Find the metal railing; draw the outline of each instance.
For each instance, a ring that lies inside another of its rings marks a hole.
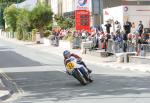
[[[117,42],[110,39],[108,42],[108,45],[107,52],[115,54],[116,53],[123,53],[125,48],[126,50],[126,52],[139,52],[137,54],[140,56],[150,56],[150,44],[139,44],[135,45],[137,44],[130,42]]]
[[[142,45],[138,47],[140,47],[140,56],[150,56],[150,44],[140,44]]]
[[[72,43],[72,48],[75,49],[81,48],[81,44],[82,40],[80,37],[74,37],[71,43]]]

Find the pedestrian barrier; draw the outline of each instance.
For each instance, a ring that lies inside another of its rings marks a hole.
[[[150,56],[150,44],[140,44],[142,45],[138,47],[140,47],[140,56]]]
[[[72,48],[75,49],[81,48],[81,44],[82,40],[80,37],[75,37],[72,41]]]
[[[114,41],[110,39],[109,41],[108,39],[108,46],[107,51],[110,53],[114,53]]]
[[[111,39],[108,40],[108,45],[107,52],[115,54],[113,53],[119,53],[123,52],[123,42],[117,42]]]
[[[57,36],[53,36],[50,41],[51,41],[51,45],[55,46],[59,46],[59,38]]]
[[[150,44],[138,44],[136,47],[136,44],[131,42],[126,42],[126,53],[127,52],[140,52],[138,53],[139,55],[140,56],[150,56]],[[116,53],[122,53],[125,51],[123,51],[125,47],[124,45],[125,43],[121,42],[117,42],[112,40],[111,38],[109,41],[108,39],[108,45],[107,52],[115,54]]]
[[[131,42],[127,42],[127,52],[136,52],[136,44]]]

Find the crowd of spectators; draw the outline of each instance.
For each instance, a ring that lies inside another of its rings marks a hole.
[[[96,48],[101,48],[107,50],[108,44],[108,40],[110,39],[116,42],[122,46],[123,46],[123,51],[126,52],[127,52],[127,48],[130,43],[130,45],[134,45],[136,46],[140,44],[150,44],[150,40],[149,36],[150,36],[148,33],[148,29],[145,29],[144,31],[144,24],[143,26],[142,21],[139,21],[139,23],[135,30],[131,32],[132,27],[135,26],[134,24],[127,20],[122,27],[119,21],[115,21],[113,24],[108,21],[107,21],[105,25],[101,26],[91,27],[91,28],[90,32],[84,31],[85,30],[77,31],[73,31],[73,32],[69,30],[65,30],[63,29],[56,33],[57,32],[53,32],[53,34],[58,36],[61,39],[63,39],[63,37],[69,35],[67,34],[72,33],[72,36],[75,37],[79,37],[83,39],[84,40],[88,41],[92,40],[94,45],[93,44],[93,48],[98,49]],[[111,29],[114,25],[114,32],[111,32]],[[102,43],[101,44],[101,45],[98,44]]]

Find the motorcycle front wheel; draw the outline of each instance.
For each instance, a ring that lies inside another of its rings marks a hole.
[[[86,79],[84,77],[79,70],[76,69],[73,74],[74,78],[75,78],[79,81],[81,85],[86,85],[87,83]]]

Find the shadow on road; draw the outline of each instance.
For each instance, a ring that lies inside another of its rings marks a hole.
[[[32,60],[21,55],[16,53],[17,52],[9,51],[5,50],[5,48],[3,48],[3,50],[4,50],[6,51],[0,51],[0,66],[1,68],[16,67],[21,67],[36,66],[42,66],[42,64],[38,62]],[[0,48],[1,50],[2,50],[2,48]]]
[[[73,78],[61,72],[55,71],[52,71],[48,72],[38,72],[18,73],[8,73],[9,76],[14,79],[14,80],[25,92],[30,94],[25,95],[20,101],[24,101],[26,100],[31,101],[35,100],[44,101],[44,99],[54,101],[62,101],[71,100],[75,99],[79,97],[83,98],[85,97],[104,96],[108,95],[113,97],[114,96],[120,96],[129,94],[133,94],[150,93],[150,77],[136,77],[118,76],[95,74],[93,76],[95,81],[93,83],[86,86],[82,86]],[[31,103],[33,102],[29,102],[27,103]]]

